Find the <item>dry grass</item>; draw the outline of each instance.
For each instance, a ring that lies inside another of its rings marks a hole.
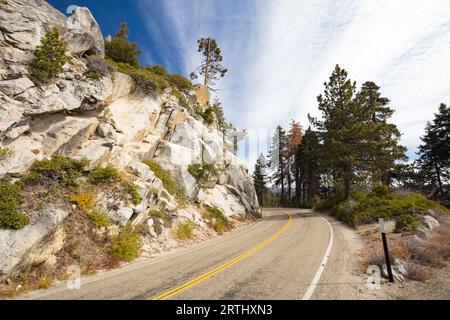
[[[407,275],[408,273],[408,278],[415,281],[420,281],[424,282],[429,280],[432,279],[433,275],[433,269],[429,267],[416,263],[409,261],[406,265]]]
[[[417,281],[427,281],[432,278],[434,269],[444,267],[450,257],[450,226],[448,217],[441,217],[439,220],[441,225],[433,230],[432,236],[428,239],[420,240],[411,236],[405,236],[398,234],[389,234],[388,239],[390,250],[391,259],[399,258],[405,261],[409,279]],[[364,273],[368,266],[373,265],[381,266],[385,264],[384,254],[381,245],[381,240],[378,234],[373,234],[369,232],[364,234],[367,242],[367,248],[365,252],[361,254],[361,265],[360,271]]]

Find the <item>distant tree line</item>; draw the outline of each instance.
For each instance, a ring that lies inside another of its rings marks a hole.
[[[355,190],[369,190],[381,185],[391,188],[404,188],[429,195],[435,192],[440,201],[445,199],[450,176],[450,118],[449,107],[442,104],[433,122],[428,124],[419,151],[419,159],[407,165],[406,148],[400,144],[401,134],[396,125],[389,121],[395,111],[390,106],[389,99],[381,95],[380,88],[373,82],[366,82],[359,88],[350,80],[346,71],[337,65],[325,86],[323,93],[317,97],[318,107],[321,112],[321,118],[309,117],[311,124],[305,131],[297,121],[292,121],[287,131],[279,125],[274,135],[265,166],[261,156],[256,165],[254,179],[260,203],[268,206],[311,207],[318,199],[338,196],[345,200],[349,198]],[[259,174],[263,166],[266,174]]]

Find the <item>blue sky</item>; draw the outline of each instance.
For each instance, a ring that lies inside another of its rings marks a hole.
[[[93,13],[105,35],[114,34],[120,22],[127,21],[131,31],[130,38],[139,43],[142,53],[141,64],[163,64],[171,72],[187,75],[195,68],[200,58],[196,50],[196,40],[204,36],[214,36],[223,50],[225,66],[229,68],[228,76],[220,82],[218,94],[224,105],[227,118],[237,127],[258,130],[271,129],[280,124],[285,126],[294,118],[307,127],[307,114],[318,115],[316,98],[336,64],[340,64],[359,85],[368,80],[377,82],[385,96],[391,99],[392,107],[397,111],[393,119],[403,133],[403,143],[409,148],[409,157],[414,157],[427,121],[431,120],[441,102],[450,103],[450,1],[446,0],[340,0],[175,0],[78,0],[49,0],[51,4],[64,12],[69,5],[87,6]],[[250,154],[250,164],[264,148],[264,142],[262,147]]]

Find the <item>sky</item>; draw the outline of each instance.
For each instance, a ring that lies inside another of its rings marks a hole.
[[[259,136],[259,145],[245,154],[248,164],[252,165],[259,153],[266,151],[266,130],[271,130],[280,124],[286,127],[293,118],[308,128],[308,114],[318,117],[317,99],[336,64],[347,70],[351,79],[361,86],[364,81],[373,81],[381,87],[382,94],[391,100],[391,107],[397,111],[392,119],[403,134],[402,143],[409,148],[408,156],[414,160],[427,121],[431,121],[441,102],[450,103],[450,0],[339,0],[108,0],[49,0],[51,4],[63,12],[71,5],[86,6],[91,10],[105,35],[113,35],[123,20],[129,23],[131,41],[138,42],[142,52],[141,64],[163,64],[170,72],[189,75],[200,62],[196,41],[200,38],[210,36],[215,37],[224,55],[223,63],[230,71],[219,83],[217,94],[224,106],[226,117],[238,128],[247,129],[251,136]]]

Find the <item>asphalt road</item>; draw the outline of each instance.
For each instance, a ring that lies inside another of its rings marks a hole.
[[[51,289],[33,293],[21,298],[30,299],[195,299],[233,300],[238,299],[319,299],[324,298],[331,299],[348,298],[346,269],[348,265],[345,256],[349,254],[347,239],[336,232],[334,223],[307,210],[281,209],[265,210],[265,218],[254,224],[240,228],[228,235],[186,248],[181,249],[160,257],[141,261],[119,269],[83,278],[80,290],[68,290],[64,283]]]

